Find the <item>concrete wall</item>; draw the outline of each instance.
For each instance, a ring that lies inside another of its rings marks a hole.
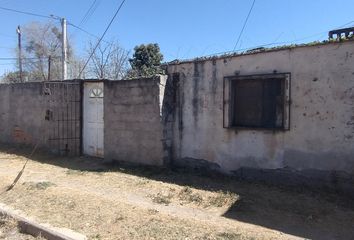
[[[310,169],[321,171],[342,171],[349,174],[354,174],[354,41],[335,43],[313,46],[309,46],[228,57],[171,64],[167,66],[169,75],[179,73],[180,77],[179,82],[174,130],[173,146],[175,163],[205,166],[217,169],[226,172],[234,172],[241,168],[268,169],[292,169],[299,171]],[[291,72],[291,86],[290,131],[240,130],[223,128],[223,78],[237,74],[243,75],[271,73],[275,72]]]
[[[163,126],[161,116],[165,82],[165,78],[160,77],[154,78],[117,81],[104,81],[104,122],[105,130],[104,132],[105,160],[121,161],[149,165],[163,165],[165,154],[163,145]]]
[[[72,83],[55,83],[53,82],[46,84],[39,82],[31,83],[0,84],[0,142],[12,144],[17,144],[34,145],[38,143],[39,147],[64,155],[80,155],[80,138],[81,134],[80,117],[80,86],[77,82],[72,88]]]
[[[35,143],[39,141],[43,144],[45,139],[42,137],[43,131],[45,108],[45,104],[42,93],[42,84],[38,83],[28,83],[24,84],[0,84],[0,137],[1,141],[9,143],[27,143],[25,144]]]

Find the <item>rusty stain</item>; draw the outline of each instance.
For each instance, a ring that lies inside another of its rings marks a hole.
[[[13,139],[17,142],[20,143],[30,143],[32,138],[32,137],[20,128],[21,127],[15,126],[17,127],[14,127],[12,134]]]

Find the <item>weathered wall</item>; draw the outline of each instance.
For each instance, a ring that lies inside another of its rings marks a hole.
[[[39,141],[43,144],[45,144],[42,135],[44,122],[45,104],[42,94],[42,84],[38,83],[28,83],[24,84],[1,84],[0,87],[0,135],[1,141],[11,143],[27,143],[25,144],[35,143]]]
[[[163,125],[161,119],[165,81],[165,77],[155,77],[157,78],[117,81],[104,81],[104,122],[105,128],[104,133],[105,159],[150,165],[163,165],[165,154],[163,145]]]
[[[53,82],[46,84],[39,82],[31,83],[0,84],[0,142],[12,144],[19,144],[34,145],[38,143],[39,147],[58,153],[65,155],[80,155],[80,149],[80,87],[78,83],[73,85],[69,82],[66,84]]]
[[[236,171],[242,167],[261,169],[269,169],[288,168],[300,171],[308,169],[323,171],[341,171],[354,175],[354,41],[339,43],[332,43],[323,45],[309,46],[215,59],[171,64],[167,66],[169,74],[180,73],[180,82],[178,90],[173,146],[176,164],[188,164],[212,167],[227,172]],[[291,72],[291,84],[290,131],[242,130],[227,129],[223,127],[223,78],[238,73],[242,75],[274,73],[273,72]]]

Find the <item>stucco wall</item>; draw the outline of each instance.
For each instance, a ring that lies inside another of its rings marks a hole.
[[[169,74],[180,73],[176,112],[176,120],[174,126],[174,158],[177,163],[184,164],[196,164],[207,165],[228,172],[244,167],[269,169],[288,168],[299,170],[312,169],[328,171],[332,170],[343,171],[354,174],[354,41],[337,43],[288,49],[202,61],[187,62],[178,64],[171,64],[167,66]],[[291,72],[291,86],[290,131],[245,130],[223,129],[223,78],[237,73],[241,75],[274,73],[273,72]]]
[[[164,91],[165,80],[161,77],[155,77],[157,78],[130,80],[114,81],[104,81],[104,122],[105,128],[104,132],[105,160],[121,161],[149,165],[162,165],[164,160],[163,137],[163,125],[161,119],[161,113]]]
[[[80,90],[79,84],[75,84],[75,88],[66,84],[53,82],[48,85],[40,82],[34,82],[31,83],[0,84],[0,142],[12,144],[17,144],[34,145],[38,143],[39,147],[45,149],[64,155],[80,155],[80,150]],[[44,94],[44,87],[48,87],[48,95]],[[69,102],[73,104],[69,106]]]
[[[38,141],[44,142],[44,139],[41,135],[43,130],[45,108],[42,93],[42,84],[38,83],[28,83],[24,84],[0,84],[0,137],[1,141],[9,143],[35,143]]]

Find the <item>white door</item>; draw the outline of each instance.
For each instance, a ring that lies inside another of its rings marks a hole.
[[[83,151],[85,155],[99,157],[103,158],[104,154],[104,107],[103,103],[104,99],[103,86],[103,82],[85,82],[84,85],[83,108]]]

